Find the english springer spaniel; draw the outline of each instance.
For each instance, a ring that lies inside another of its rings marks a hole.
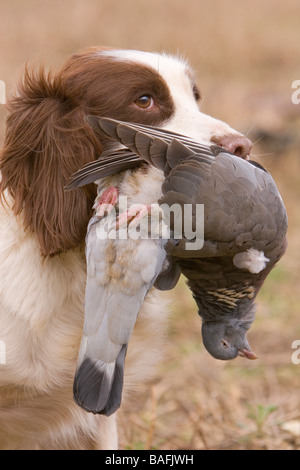
[[[0,364],[0,449],[115,449],[118,445],[116,418],[90,414],[77,406],[73,400],[72,388],[83,323],[86,270],[84,247],[86,231],[96,193],[96,185],[90,185],[68,193],[64,189],[71,175],[86,163],[98,158],[102,151],[109,145],[104,136],[97,136],[85,120],[86,115],[104,116],[131,122],[153,125],[193,137],[203,143],[215,143],[244,158],[251,151],[251,142],[227,124],[202,113],[199,109],[200,95],[193,70],[185,60],[165,54],[95,47],[76,54],[69,58],[57,73],[46,72],[43,68],[31,70],[27,67],[14,95],[7,103],[8,112],[5,142],[1,151],[0,262],[0,339],[5,348],[6,364]],[[165,306],[161,301],[159,292],[153,289],[146,300],[139,315],[126,360],[125,391],[148,378],[155,362],[159,359],[166,319]],[[140,182],[141,187],[131,189],[142,192],[149,190],[149,175],[145,174]]]

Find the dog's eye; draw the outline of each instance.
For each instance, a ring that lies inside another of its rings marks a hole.
[[[227,349],[229,347],[228,343],[224,340],[221,341],[224,348]]]
[[[154,102],[152,97],[149,95],[147,95],[145,94],[136,99],[134,102],[137,106],[144,109],[148,108],[152,106]]]

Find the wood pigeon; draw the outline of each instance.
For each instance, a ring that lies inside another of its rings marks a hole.
[[[187,137],[157,128],[91,116],[87,119],[91,126],[125,146],[104,152],[98,160],[88,164],[75,174],[67,188],[72,189],[104,178],[109,187],[100,190],[95,204],[96,214],[89,224],[86,248],[88,266],[84,329],[74,384],[74,397],[78,404],[87,410],[108,415],[118,408],[121,400],[124,364],[127,346],[139,311],[147,293],[152,286],[165,290],[175,287],[181,273],[185,275],[202,319],[202,334],[204,346],[214,358],[225,360],[232,359],[239,355],[251,359],[257,359],[246,340],[246,334],[254,319],[255,309],[254,300],[266,277],[284,253],[286,246],[287,214],[281,197],[272,176],[259,163],[244,160],[217,146],[205,146]],[[111,208],[117,208],[117,224],[121,221],[127,228],[143,216],[151,217],[153,208],[145,205],[136,212],[120,213],[118,205],[118,185],[109,185],[111,175],[118,175],[119,182],[128,171],[145,172],[145,165],[157,167],[163,174],[161,194],[153,207],[158,209],[176,204],[183,208],[188,205],[193,207],[190,217],[193,229],[197,228],[197,205],[204,205],[204,235],[201,246],[190,250],[192,240],[176,235],[174,218],[170,222],[170,239],[166,241],[162,236],[155,239],[103,239],[98,232],[106,226],[105,234],[109,234]],[[108,270],[118,271],[117,276],[110,276]]]

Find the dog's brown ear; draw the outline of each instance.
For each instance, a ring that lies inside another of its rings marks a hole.
[[[23,80],[15,97],[9,100],[7,126],[4,148],[1,153],[0,168],[2,175],[0,189],[3,196],[7,194],[13,198],[13,212],[22,216],[25,227],[33,231],[39,242],[42,254],[45,256],[66,251],[75,247],[84,240],[88,221],[90,217],[95,194],[95,184],[66,193],[64,188],[72,174],[84,165],[98,157],[102,151],[100,143],[90,126],[85,122],[83,109],[78,105],[74,106],[64,91],[63,85],[59,77],[53,77],[42,69],[33,74],[26,69]]]

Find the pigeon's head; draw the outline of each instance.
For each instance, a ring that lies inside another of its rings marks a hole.
[[[235,359],[238,355],[251,359],[257,359],[257,356],[252,352],[246,337],[247,329],[244,324],[233,318],[226,321],[204,321],[202,324],[202,331],[203,343],[208,352],[216,359],[225,360]]]

